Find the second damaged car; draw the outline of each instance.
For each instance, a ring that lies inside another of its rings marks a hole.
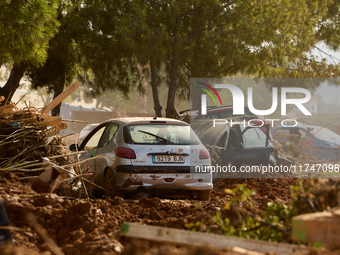
[[[278,157],[276,152],[271,144],[269,134],[269,124],[266,124],[260,127],[256,126],[244,126],[242,122],[235,122],[231,125],[230,123],[223,125],[213,125],[213,120],[196,120],[191,122],[191,126],[204,144],[204,145],[209,146],[216,152],[219,158],[218,162],[214,162],[223,166],[232,166],[238,171],[242,165],[270,165],[275,166],[280,162],[281,165],[283,160]],[[214,172],[214,178],[228,178],[229,173],[219,172]]]
[[[158,191],[167,190],[189,190],[191,197],[201,200],[209,200],[210,192],[212,188],[212,178],[211,173],[192,173],[189,168],[193,163],[202,166],[210,166],[210,157],[209,153],[187,123],[178,120],[163,118],[119,118],[103,122],[88,134],[79,146],[74,144],[70,146],[70,150],[86,151],[81,156],[81,160],[102,155],[103,156],[87,162],[82,167],[89,167],[93,174],[93,181],[97,186],[90,187],[93,195],[101,195],[102,190],[98,186],[105,188],[105,196],[125,196],[127,192],[136,192],[157,194]]]

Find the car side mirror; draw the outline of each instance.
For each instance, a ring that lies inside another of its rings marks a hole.
[[[71,144],[69,147],[69,148],[71,151],[75,151],[79,150],[79,148],[78,144]]]

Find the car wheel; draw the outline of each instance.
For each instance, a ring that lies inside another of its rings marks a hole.
[[[198,192],[197,199],[201,201],[209,201],[210,199],[210,190],[201,190],[199,191]]]
[[[105,175],[105,195],[106,199],[108,197],[114,198],[116,196],[120,197],[124,197],[124,191],[118,190],[116,187],[116,182],[113,173],[114,172],[110,169],[108,169]]]

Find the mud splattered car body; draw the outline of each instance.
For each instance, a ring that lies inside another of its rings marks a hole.
[[[165,189],[180,190],[190,190],[198,198],[202,200],[208,200],[211,188],[212,190],[212,177],[210,173],[191,173],[190,167],[193,162],[197,165],[206,166],[210,166],[210,155],[187,123],[178,120],[163,118],[151,119],[153,118],[120,118],[106,121],[97,126],[83,141],[78,147],[78,150],[87,151],[81,155],[81,160],[101,155],[103,156],[88,162],[83,167],[89,167],[94,174],[94,183],[108,190],[105,195],[120,196],[124,196],[124,192],[128,191],[145,190],[161,190]],[[99,193],[101,190],[95,187],[92,187],[93,194]],[[71,145],[71,149],[75,150],[75,145]]]

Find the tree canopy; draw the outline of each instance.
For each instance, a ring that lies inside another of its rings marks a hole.
[[[150,0],[148,1],[134,1],[134,15],[131,15],[129,24],[134,24],[132,30],[126,34],[134,42],[132,51],[136,54],[137,61],[152,61],[153,56],[156,56],[157,62],[165,65],[166,80],[169,86],[166,115],[170,117],[174,116],[173,107],[176,95],[181,91],[185,98],[188,94],[189,77],[223,77],[241,73],[261,76],[273,73],[273,69],[284,70],[287,64],[294,61],[297,67],[307,64],[299,60],[305,58],[303,54],[309,50],[319,41],[320,23],[327,16],[333,1],[290,1],[282,0],[273,2],[268,0],[246,1],[192,1]]]
[[[66,82],[77,76],[95,97],[108,91],[117,89],[128,95],[132,87],[137,86],[142,89],[140,79],[141,71],[148,76],[151,83],[156,115],[160,116],[162,107],[158,94],[158,84],[164,80],[168,85],[168,96],[166,104],[166,117],[175,117],[175,97],[189,98],[189,77],[225,77],[240,73],[268,77],[333,77],[339,74],[339,63],[329,64],[312,56],[308,53],[319,42],[323,41],[335,49],[339,48],[339,0],[303,0],[299,1],[287,0],[272,1],[268,0],[252,0],[248,1],[234,0],[182,0],[178,1],[168,0],[118,0],[114,1],[104,0],[68,1],[67,10],[59,4],[58,20],[61,24],[58,33],[49,42],[48,57],[44,67],[30,72],[33,84],[48,86],[55,89],[61,87],[54,76],[63,77]],[[46,30],[52,33],[54,26],[50,25]],[[40,48],[46,50],[46,43],[41,43]],[[32,65],[40,62],[32,59]],[[53,24],[52,19],[45,24]],[[19,45],[20,50],[26,48]],[[8,53],[13,55],[9,47]],[[52,13],[46,17],[53,17]]]
[[[58,23],[56,19],[57,14],[56,9],[59,0],[43,1],[45,0],[27,1],[14,0],[10,1],[2,0],[0,4],[0,31],[1,35],[0,44],[0,63],[3,64],[10,61],[19,62],[28,62],[33,65],[39,65],[43,63],[47,56],[47,48],[49,40],[53,37],[57,30]]]
[[[57,14],[56,8],[59,1],[55,0],[46,1],[42,0],[29,1],[14,0],[10,1],[6,0],[2,0],[0,4],[0,64],[10,63],[14,65],[8,81],[4,87],[0,88],[0,94],[10,99],[19,85],[19,82],[23,75],[25,70],[28,65],[39,66],[43,64],[46,59],[49,40],[53,37],[57,30],[59,24],[56,18]]]

